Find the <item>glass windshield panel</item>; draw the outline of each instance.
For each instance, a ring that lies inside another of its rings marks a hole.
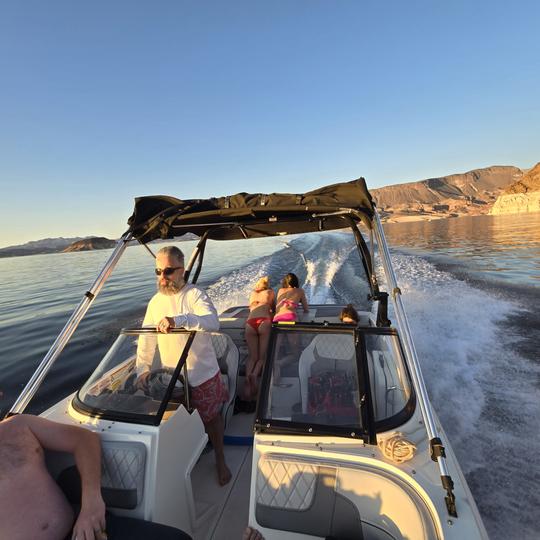
[[[392,417],[404,409],[411,395],[411,388],[401,353],[397,336],[393,335],[387,335],[365,334],[369,373],[374,414],[374,420],[378,421]]]
[[[122,333],[118,338],[79,393],[78,398],[86,406],[110,413],[134,414],[152,416],[156,416],[163,401],[174,370],[182,353],[188,334],[159,334],[159,347],[156,347],[157,337],[155,333],[126,334]],[[183,400],[183,382],[176,381],[172,397],[167,406],[167,411],[176,409]],[[137,383],[139,375],[148,370],[147,384],[142,385]]]
[[[263,412],[264,419],[297,422],[297,423],[360,428],[361,424],[360,402],[356,355],[353,333],[319,333],[300,331],[282,331],[276,330],[272,359],[268,359],[272,370]]]

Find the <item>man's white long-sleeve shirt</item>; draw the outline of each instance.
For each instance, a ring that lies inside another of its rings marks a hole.
[[[173,317],[177,328],[207,332],[217,331],[219,327],[219,320],[216,309],[208,296],[202,289],[187,283],[178,294],[166,295],[160,292],[156,293],[149,302],[143,322],[143,326],[155,327],[164,317]],[[169,367],[176,366],[187,339],[188,334],[160,334],[148,336],[139,336],[137,355],[137,370],[139,374],[150,369],[153,359],[156,346],[156,336],[162,365]],[[197,333],[192,344],[187,359],[188,379],[190,386],[198,386],[212,377],[218,372],[219,368],[210,335],[203,333]]]

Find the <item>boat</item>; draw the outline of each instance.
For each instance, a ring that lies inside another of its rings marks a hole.
[[[234,414],[234,402],[242,383],[247,350],[243,333],[248,310],[245,305],[233,306],[220,314],[220,330],[210,335],[230,397],[224,408],[226,457],[234,479],[222,488],[216,483],[212,453],[198,411],[190,408],[186,359],[196,333],[177,328],[159,339],[183,339],[175,368],[163,368],[157,351],[148,392],[144,393],[133,385],[138,343],[157,337],[155,328],[125,328],[82,387],[41,414],[48,419],[85,426],[102,436],[103,494],[110,512],[172,526],[189,533],[195,540],[240,538],[246,524],[259,530],[267,540],[312,538],[398,540],[488,538],[482,520],[455,455],[429,399],[379,215],[363,178],[299,194],[241,194],[207,199],[183,200],[168,196],[138,197],[125,234],[10,410],[10,414],[22,413],[106,282],[128,245],[137,240],[153,257],[152,240],[175,240],[189,233],[199,239],[185,269],[185,282],[198,283],[208,240],[225,241],[349,230],[369,287],[371,309],[359,312],[359,325],[340,323],[341,305],[314,305],[295,323],[273,323],[255,413]],[[68,456],[50,456],[47,462],[53,477],[69,485],[77,471]],[[376,269],[382,268],[385,276],[378,276]]]

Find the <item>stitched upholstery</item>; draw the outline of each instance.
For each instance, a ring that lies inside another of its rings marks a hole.
[[[310,507],[314,496],[317,477],[318,467],[310,464],[268,459],[260,459],[257,471],[256,492],[256,503],[272,507],[284,508],[292,510],[305,510]]]
[[[102,487],[128,490],[133,489],[137,489],[137,501],[140,502],[143,495],[146,449],[144,444],[139,442],[120,442],[102,441]]]
[[[211,339],[221,372],[221,378],[229,393],[229,400],[223,405],[222,414],[226,427],[233,413],[233,407],[236,391],[238,371],[239,353],[237,348],[229,335],[222,333],[211,333]]]
[[[325,358],[329,358],[337,360],[349,360],[355,355],[354,342],[350,335],[341,335],[323,334],[315,337],[313,342],[315,353],[319,356]]]
[[[311,343],[302,353],[299,360],[299,373],[301,394],[302,412],[306,415],[308,407],[308,382],[309,378],[312,374],[312,368],[315,363],[321,366],[329,364],[324,370],[335,370],[337,362],[341,362],[347,371],[353,369],[353,364],[352,360],[355,355],[354,343],[350,335],[326,334],[321,334],[315,336]]]

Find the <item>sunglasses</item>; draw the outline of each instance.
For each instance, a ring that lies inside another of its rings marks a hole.
[[[182,266],[178,267],[167,267],[163,269],[157,268],[155,268],[155,272],[158,277],[162,274],[166,276],[168,276],[172,274],[177,270],[178,270],[184,267]]]

